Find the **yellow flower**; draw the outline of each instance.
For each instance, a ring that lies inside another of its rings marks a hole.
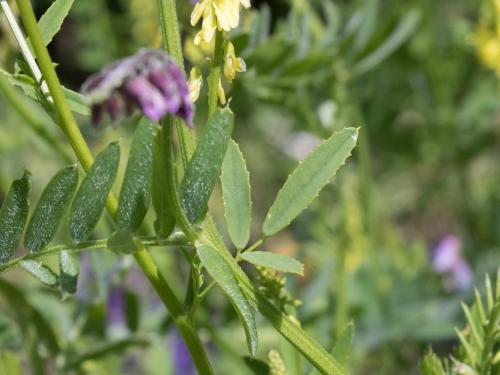
[[[193,67],[190,72],[189,77],[188,83],[189,91],[190,98],[193,103],[197,101],[199,97],[202,85],[203,85],[203,76],[202,78],[201,70],[197,67]]]
[[[226,100],[224,88],[223,88],[221,80],[219,78],[218,88],[218,92],[219,100],[222,105],[224,105],[226,104]]]
[[[236,57],[235,53],[234,46],[231,42],[228,42],[225,49],[224,60],[224,75],[229,81],[233,81],[235,77],[236,72],[246,72],[246,65],[243,59]]]
[[[240,3],[246,8],[250,7],[250,3],[249,0],[201,0],[196,3],[191,15],[191,23],[194,27],[202,17],[203,18],[201,31],[197,33],[194,42],[198,45],[201,41],[210,42],[215,34],[216,29],[227,31],[229,31],[237,27],[239,23],[239,17]]]

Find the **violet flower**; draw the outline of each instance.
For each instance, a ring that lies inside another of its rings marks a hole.
[[[178,332],[174,330],[171,341],[172,347],[171,353],[174,367],[174,375],[194,375],[196,374],[194,365],[190,354],[182,338]]]
[[[92,109],[92,121],[96,124],[100,122],[103,112],[107,112],[114,122],[123,111],[130,115],[136,107],[147,117],[152,121],[160,121],[166,114],[171,113],[179,116],[185,120],[187,126],[192,127],[194,107],[189,95],[188,85],[184,74],[175,62],[164,51],[157,49],[145,49],[132,56],[123,59],[109,65],[100,72],[88,78],[82,87],[82,93],[87,97]]]
[[[461,242],[455,235],[447,235],[441,239],[441,240],[433,250],[432,259],[432,264],[434,269],[437,273],[445,275],[444,284],[446,289],[451,290],[456,289],[463,290],[467,290],[470,286],[472,282],[472,274],[469,266],[461,254]]]

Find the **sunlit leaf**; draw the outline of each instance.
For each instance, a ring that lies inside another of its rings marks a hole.
[[[29,172],[25,172],[21,179],[14,181],[11,186],[0,211],[0,264],[7,262],[14,254],[20,241],[26,222],[29,208],[28,197],[30,189],[30,176]]]
[[[240,288],[232,271],[230,266],[223,257],[220,256],[215,249],[207,245],[202,245],[197,248],[198,255],[203,265],[207,270],[210,275],[215,281],[226,293],[238,314],[245,330],[248,347],[251,354],[255,356],[257,349],[258,342],[254,310]]]
[[[350,128],[346,128],[333,134],[329,139],[324,141],[302,161],[299,165],[289,177],[280,191],[268,213],[265,221],[263,225],[263,232],[267,237],[283,229],[305,209],[331,179],[349,156],[357,141],[358,129]]]
[[[70,230],[73,241],[77,244],[89,239],[103,211],[107,197],[114,181],[118,167],[120,155],[120,151],[118,143],[114,142],[109,145],[97,156],[91,169],[86,176],[77,192],[71,209],[70,224]]]
[[[208,202],[214,188],[216,181],[220,175],[221,168],[233,128],[234,116],[228,107],[220,109],[211,116],[204,128],[197,147],[189,163],[183,180],[180,188],[181,202],[187,218],[192,223],[201,221],[204,217],[208,209]]]
[[[251,202],[249,176],[244,159],[236,142],[230,141],[222,166],[222,172],[221,177],[225,214],[228,231],[232,241],[238,249],[242,249],[247,243],[250,237],[251,217]]]
[[[75,0],[55,0],[45,13],[40,19],[38,25],[42,39],[45,45],[49,44],[60,29],[64,20],[67,16]]]
[[[55,175],[44,190],[27,226],[24,242],[26,248],[29,253],[33,253],[37,252],[49,244],[54,237],[64,216],[66,210],[69,205],[77,187],[78,181],[78,172],[76,166],[72,166],[63,169]]]
[[[33,260],[20,261],[21,268],[23,268],[44,284],[51,287],[57,286],[59,281],[57,276],[49,267],[38,262]]]

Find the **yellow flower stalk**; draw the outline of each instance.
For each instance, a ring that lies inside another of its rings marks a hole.
[[[196,3],[191,15],[191,23],[194,27],[202,17],[203,18],[201,30],[197,34],[194,41],[196,45],[203,41],[208,43],[213,39],[216,29],[226,31],[230,31],[239,25],[239,21],[240,3],[246,8],[250,7],[250,0],[201,0]]]

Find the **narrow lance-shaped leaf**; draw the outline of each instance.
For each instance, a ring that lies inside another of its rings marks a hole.
[[[171,188],[169,184],[167,167],[165,164],[170,157],[168,147],[170,147],[170,132],[167,126],[173,126],[170,122],[164,121],[162,126],[158,127],[154,135],[153,150],[153,168],[152,191],[152,201],[156,216],[154,224],[156,233],[159,238],[164,239],[168,237],[174,229],[175,225],[174,209],[169,195]]]
[[[117,218],[117,225],[119,229],[127,229],[133,232],[137,230],[141,224],[147,212],[151,197],[152,162],[153,158],[152,150],[153,144],[153,127],[152,123],[146,120],[142,120],[137,127],[132,144],[119,199]]]
[[[354,324],[351,322],[347,324],[347,325],[342,332],[337,342],[332,351],[332,356],[337,359],[340,365],[347,369],[349,368],[351,358],[352,346],[352,341],[354,333]]]
[[[78,261],[75,256],[68,251],[63,250],[59,253],[60,259],[60,282],[61,290],[63,294],[63,298],[76,292],[77,288],[78,275],[80,270]]]
[[[279,192],[275,201],[269,211],[263,226],[263,232],[267,237],[283,229],[305,209],[331,179],[349,156],[356,143],[358,133],[358,129],[350,128],[346,128],[333,134],[328,140],[324,141],[302,161],[294,171],[288,178],[283,187]]]
[[[303,273],[303,264],[297,260],[293,258],[283,255],[273,253],[269,252],[260,251],[244,252],[240,256],[241,259],[258,266],[260,266],[272,269],[283,272],[292,273],[300,275],[304,274]]]
[[[208,209],[208,202],[214,188],[217,179],[220,175],[221,168],[233,128],[234,116],[228,107],[220,109],[212,115],[205,126],[197,147],[189,163],[183,180],[180,188],[181,202],[187,218],[192,223],[201,221],[204,217]]]
[[[47,246],[54,237],[64,216],[66,210],[70,203],[78,184],[78,174],[76,166],[72,166],[63,169],[56,174],[49,183],[43,192],[39,201],[28,224],[24,240],[25,247],[29,253],[35,253]]]
[[[45,45],[49,44],[60,29],[64,20],[67,16],[75,0],[55,0],[45,13],[40,19],[38,24],[42,39]]]
[[[70,224],[70,230],[73,241],[77,244],[89,239],[103,211],[107,197],[114,181],[118,167],[119,162],[120,152],[118,143],[114,142],[109,145],[97,156],[91,169],[83,181],[76,195],[71,209]]]
[[[11,186],[0,211],[0,264],[7,262],[14,254],[19,244],[26,222],[29,208],[28,197],[30,187],[29,172],[25,172],[22,178],[13,182]]]
[[[222,166],[222,171],[221,178],[224,204],[225,212],[225,216],[229,234],[234,245],[239,249],[244,248],[248,241],[250,236],[251,222],[251,201],[249,175],[247,170],[245,161],[236,142],[230,141]]]
[[[57,275],[47,266],[43,264],[33,260],[28,260],[20,262],[21,267],[23,268],[44,284],[50,287],[54,287],[58,285],[59,280]]]
[[[240,288],[232,271],[230,266],[223,257],[221,257],[215,249],[207,245],[201,245],[197,250],[198,255],[203,265],[207,270],[210,275],[215,281],[226,293],[238,314],[245,330],[248,347],[252,356],[255,356],[258,342],[255,318],[253,309]]]

